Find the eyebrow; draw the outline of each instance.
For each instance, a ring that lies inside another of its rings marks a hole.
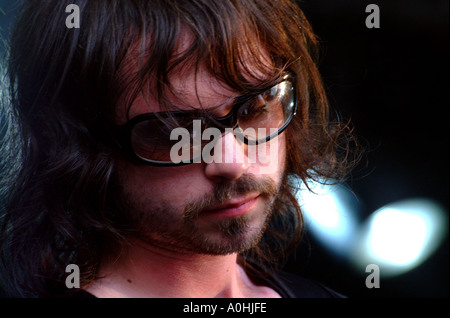
[[[233,101],[230,105],[231,106],[226,115],[220,116],[213,116],[209,111],[213,109],[218,109],[224,106],[225,102],[213,107],[209,109],[203,108],[193,108],[190,110],[181,109],[181,107],[174,105],[172,105],[178,109],[171,111],[150,112],[138,115],[132,118],[126,123],[121,126],[129,125],[146,117],[157,119],[169,119],[171,118],[176,119],[182,117],[192,118],[196,117],[204,119],[208,118],[217,121],[222,121],[227,119],[241,106],[252,99],[258,96],[258,95],[279,84],[290,79],[289,73],[285,73],[284,75],[261,88],[256,90],[255,91],[229,98],[229,99]]]
[[[154,112],[160,114],[186,114],[191,113],[195,114],[197,112],[207,113],[212,110],[221,108],[221,107],[229,105],[231,106],[227,115],[222,116],[213,118],[219,118],[228,116],[228,113],[238,105],[241,105],[246,102],[254,98],[275,86],[289,79],[290,78],[285,76],[289,74],[286,74],[264,86],[263,87],[247,93],[238,95],[232,97],[228,97],[226,101],[217,105],[207,109],[203,107],[199,108],[193,108],[193,110],[189,110],[181,109],[181,107],[176,105],[172,105],[177,109],[172,111],[168,111]],[[227,102],[230,101],[230,103]]]

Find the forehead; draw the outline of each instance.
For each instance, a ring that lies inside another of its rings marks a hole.
[[[211,74],[207,72],[199,71],[197,74],[193,72],[185,75],[181,73],[173,74],[170,79],[172,87],[165,91],[165,104],[161,106],[161,101],[153,94],[150,89],[142,91],[133,102],[128,111],[128,117],[131,118],[144,113],[182,109],[186,110],[194,108],[196,109],[205,108],[203,109],[215,108],[229,104],[238,94],[231,89],[226,87]]]
[[[157,79],[150,75],[141,89],[130,98],[126,90],[121,102],[117,104],[115,117],[117,122],[121,124],[138,115],[146,113],[180,109],[201,108],[205,109],[230,106],[235,98],[243,93],[225,83],[221,76],[214,73],[206,58],[200,61],[191,60],[178,64],[167,73],[168,84],[162,86],[161,94],[158,94]],[[243,50],[243,54],[239,58],[241,65],[240,75],[247,81],[257,86],[260,82],[269,82],[272,75],[270,71],[273,67],[271,61],[263,47],[259,47],[256,54],[254,50]],[[121,71],[123,77],[130,80],[139,73],[145,58],[140,52],[139,46],[135,45],[128,53]],[[172,56],[181,56],[190,50],[193,44],[192,34],[184,30],[178,39]]]

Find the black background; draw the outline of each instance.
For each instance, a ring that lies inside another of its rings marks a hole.
[[[448,98],[449,86],[449,2],[445,0],[385,0],[381,1],[347,0],[306,0],[299,2],[321,41],[322,52],[319,67],[328,91],[331,105],[353,121],[358,136],[368,149],[365,158],[353,173],[348,185],[357,195],[363,206],[363,218],[384,205],[399,200],[417,197],[423,197],[435,200],[445,207],[448,215],[449,203],[449,102]],[[320,280],[350,297],[449,297],[449,275],[448,236],[442,247],[418,268],[397,277],[381,280],[379,289],[368,289],[365,285],[365,277],[368,273],[358,273],[346,263],[332,255],[309,235],[309,245],[301,247],[289,269]],[[370,29],[366,27],[366,5],[377,4],[380,10],[380,29]]]
[[[448,0],[384,0],[380,1],[352,0],[307,0],[299,2],[321,41],[322,51],[319,66],[328,91],[331,105],[347,117],[351,117],[360,140],[369,147],[365,159],[354,172],[348,184],[363,204],[366,215],[387,203],[411,197],[424,197],[436,200],[449,211],[449,132],[448,128],[449,44]],[[365,287],[365,273],[358,273],[346,263],[332,255],[309,234],[309,245],[304,244],[288,264],[287,269],[321,281],[340,292],[351,297],[449,297],[448,237],[440,249],[419,267],[398,277],[382,280],[379,289],[369,289]],[[365,24],[366,6],[371,3],[377,4],[380,9],[381,24],[379,29],[368,29]],[[0,26],[6,33],[13,14],[8,8],[13,1],[0,0],[0,7],[7,15],[0,14]]]

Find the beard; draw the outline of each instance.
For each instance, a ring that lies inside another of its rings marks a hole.
[[[135,237],[152,246],[181,253],[190,253],[214,255],[225,255],[233,253],[240,253],[253,247],[258,244],[273,213],[274,207],[279,190],[279,186],[269,177],[258,179],[252,175],[246,174],[239,179],[216,184],[212,193],[207,193],[203,197],[190,200],[186,203],[183,211],[174,207],[167,201],[157,202],[152,198],[145,198],[141,200],[135,200],[132,193],[122,192],[122,201],[126,206],[128,221],[132,228]],[[250,212],[236,217],[226,218],[213,218],[205,217],[205,212],[208,208],[225,203],[235,196],[244,195],[255,192],[260,194],[256,205]]]

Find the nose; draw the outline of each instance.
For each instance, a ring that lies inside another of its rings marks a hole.
[[[217,143],[214,148],[214,154],[210,163],[206,163],[205,172],[206,177],[210,179],[221,180],[225,179],[230,180],[237,180],[246,172],[249,166],[249,161],[246,155],[246,145],[236,139],[235,134],[229,132],[222,135],[217,141]]]

